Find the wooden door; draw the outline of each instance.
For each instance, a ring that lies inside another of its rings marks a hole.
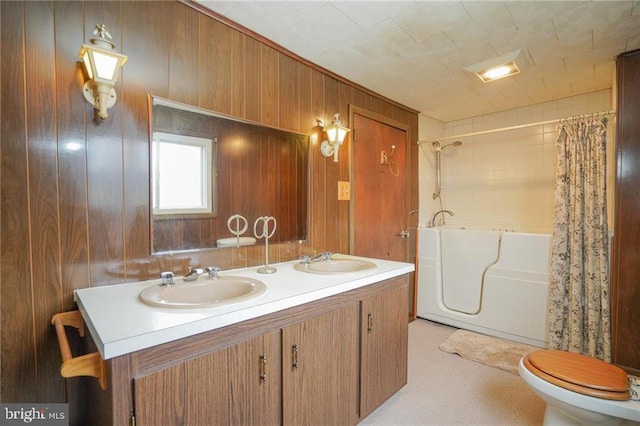
[[[407,261],[407,235],[402,233],[407,230],[407,211],[406,134],[405,130],[359,114],[353,114],[354,137],[353,142],[353,199],[352,254],[376,258],[401,261]]]
[[[283,396],[283,425],[352,425],[358,422],[358,304],[354,303],[347,306],[285,328],[282,332],[283,348],[282,356]]]
[[[408,291],[406,286],[390,289],[365,299],[361,303],[361,385],[360,415],[364,418],[407,383],[408,316]]]

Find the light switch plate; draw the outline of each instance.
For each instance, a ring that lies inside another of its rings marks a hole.
[[[348,181],[338,181],[338,200],[350,200],[350,182]]]

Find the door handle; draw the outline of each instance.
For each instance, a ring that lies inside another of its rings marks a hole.
[[[397,235],[400,236],[401,238],[405,238],[409,237],[410,233],[409,230],[403,230]]]

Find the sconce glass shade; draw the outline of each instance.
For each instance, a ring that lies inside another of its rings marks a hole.
[[[78,55],[82,60],[89,79],[84,85],[83,92],[85,99],[97,109],[99,110],[99,116],[103,119],[108,117],[107,110],[115,104],[116,98],[114,87],[118,77],[118,71],[128,59],[126,55],[120,54],[113,50],[115,45],[106,38],[111,38],[105,25],[96,25],[96,29],[93,33],[99,35],[99,37],[90,39],[91,44],[83,44]]]
[[[104,50],[90,45],[84,44],[81,48],[79,55],[82,59],[89,78],[97,82],[114,85],[118,78],[118,69],[128,60],[127,56],[113,52]]]
[[[339,117],[338,112],[334,116],[334,120],[331,125],[326,128],[325,132],[327,136],[327,140],[323,141],[320,148],[324,156],[328,157],[333,155],[334,159],[334,163],[338,161],[338,151],[340,147],[344,142],[346,136],[350,130],[349,128],[345,127]]]

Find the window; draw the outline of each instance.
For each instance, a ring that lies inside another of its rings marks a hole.
[[[154,215],[211,215],[215,213],[213,175],[213,141],[209,139],[158,132],[154,132],[152,147],[152,202]]]

